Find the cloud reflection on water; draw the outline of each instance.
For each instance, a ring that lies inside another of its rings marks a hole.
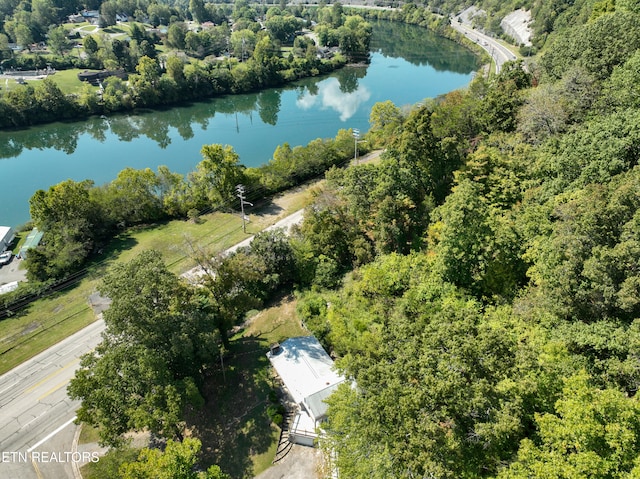
[[[359,107],[370,99],[372,93],[364,86],[360,85],[355,91],[347,93],[340,90],[340,82],[335,78],[331,78],[319,85],[318,95],[313,95],[307,92],[297,99],[296,103],[298,107],[304,110],[308,110],[319,104],[322,110],[331,109],[339,113],[340,120],[344,122],[351,118],[357,111]]]

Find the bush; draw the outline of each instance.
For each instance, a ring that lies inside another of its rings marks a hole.
[[[282,425],[284,416],[286,412],[286,410],[282,404],[272,404],[267,407],[267,415],[271,421],[275,424],[280,427]]]
[[[283,416],[280,414],[274,414],[272,418],[271,417],[272,422],[278,426],[279,427],[281,427],[283,422]]]

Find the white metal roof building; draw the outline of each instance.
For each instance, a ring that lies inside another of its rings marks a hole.
[[[14,239],[15,235],[12,227],[6,226],[0,226],[0,253],[4,252],[9,246]]]
[[[326,416],[327,406],[324,400],[346,379],[334,370],[334,365],[333,361],[314,336],[304,336],[287,339],[267,354],[271,363],[283,382],[290,395],[300,409],[293,422],[289,435],[291,441],[311,446],[316,436],[315,430]]]

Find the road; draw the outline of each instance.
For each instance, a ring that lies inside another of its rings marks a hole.
[[[268,231],[280,228],[284,229],[288,232],[290,227],[301,222],[303,217],[303,210],[299,210],[277,222],[273,225],[266,228],[262,231]],[[197,279],[205,273],[200,266],[198,266],[182,274],[190,283],[195,283],[199,280]],[[230,254],[243,247],[249,246],[254,237],[255,236],[251,236],[241,242],[225,250],[225,254]]]
[[[464,34],[471,40],[479,44],[492,58],[496,65],[496,73],[499,73],[504,63],[508,61],[512,61],[517,59],[517,56],[507,48],[493,38],[474,29],[467,25],[463,24],[458,21],[458,17],[453,17],[451,21],[452,28]]]
[[[81,462],[81,457],[72,454],[71,443],[76,426],[72,422],[79,402],[69,400],[65,388],[79,366],[80,356],[96,347],[101,340],[101,333],[104,328],[103,321],[97,321],[0,377],[0,473],[0,477],[16,479],[73,477],[71,466],[74,460]]]
[[[82,464],[95,458],[86,454],[82,456],[73,450],[73,438],[77,427],[73,422],[75,411],[81,402],[69,400],[66,387],[78,368],[81,356],[95,348],[101,340],[101,334],[105,327],[101,318],[85,328],[0,377],[0,478],[23,479],[59,479],[74,476],[72,465],[74,461]],[[303,210],[299,210],[266,229],[288,228],[292,225],[301,222]],[[225,251],[230,253],[251,243],[253,235]],[[198,275],[192,269],[183,275],[192,281]]]

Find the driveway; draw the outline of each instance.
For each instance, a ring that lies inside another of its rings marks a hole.
[[[265,471],[255,477],[254,479],[318,479],[322,477],[319,473],[322,463],[322,455],[319,449],[294,444],[289,453],[282,459]]]
[[[14,256],[9,264],[4,265],[0,267],[0,289],[5,285],[18,281],[26,281],[26,269],[20,269],[22,261]]]

